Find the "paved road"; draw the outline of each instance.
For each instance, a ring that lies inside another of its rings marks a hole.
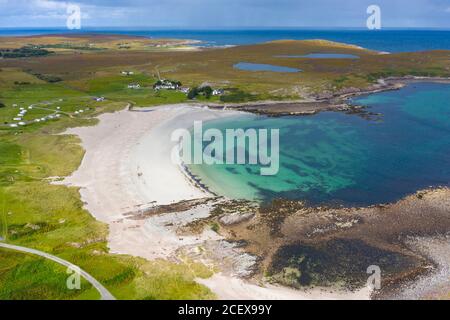
[[[67,261],[57,257],[44,252],[24,247],[17,246],[4,243],[0,243],[0,248],[2,247],[4,248],[31,254],[40,256],[58,263],[64,266],[69,267],[75,270],[80,269],[81,276],[94,286],[101,295],[101,300],[115,300],[114,296],[102,285],[93,277],[89,274],[75,265]]]

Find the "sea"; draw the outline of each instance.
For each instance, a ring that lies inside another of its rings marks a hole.
[[[353,104],[367,106],[365,114],[346,114],[342,112],[325,112],[310,116],[290,116],[277,118],[247,114],[224,120],[212,121],[204,124],[204,130],[211,128],[220,129],[225,137],[225,129],[278,129],[280,134],[280,168],[277,174],[272,176],[261,176],[259,165],[190,165],[189,170],[200,182],[217,194],[236,199],[244,199],[266,203],[276,199],[301,200],[313,205],[362,206],[393,202],[417,191],[431,187],[450,186],[450,85],[445,83],[413,83],[400,90],[376,93],[354,99]]]
[[[297,28],[282,28],[262,29],[258,28],[246,29],[208,29],[154,28],[84,28],[80,30],[72,31],[62,28],[21,28],[17,29],[9,28],[0,28],[0,36],[24,36],[50,34],[94,33],[132,35],[153,38],[171,38],[197,40],[202,42],[197,45],[208,47],[256,44],[275,40],[288,39],[300,40],[309,39],[323,39],[351,44],[373,50],[393,53],[445,49],[450,50],[450,30],[424,29],[389,29],[375,30],[347,28],[343,29],[319,29]]]

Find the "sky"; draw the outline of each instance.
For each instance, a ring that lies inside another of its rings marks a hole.
[[[450,0],[127,0],[76,0],[70,2],[81,7],[82,27],[170,27],[193,28],[266,27],[323,27],[327,28],[348,27],[365,28],[368,15],[366,11],[369,5],[378,5],[381,9],[382,26],[386,28],[433,28],[450,29]],[[65,27],[67,19],[67,7],[69,2],[58,0],[0,0],[0,28],[45,27]]]

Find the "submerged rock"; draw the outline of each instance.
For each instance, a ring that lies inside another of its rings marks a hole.
[[[220,223],[226,226],[228,226],[238,224],[252,219],[255,215],[255,213],[241,213],[237,212],[235,213],[229,214],[222,216],[219,220]]]

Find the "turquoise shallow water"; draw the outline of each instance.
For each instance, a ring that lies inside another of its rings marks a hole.
[[[244,115],[232,119],[209,122],[206,127],[223,129],[232,128],[280,128],[280,172],[274,176],[261,176],[259,171],[260,167],[255,165],[193,165],[188,168],[210,189],[220,194],[234,198],[267,201],[276,198],[306,200],[312,204],[327,203],[350,205],[368,205],[395,201],[407,195],[430,186],[450,186],[450,85],[431,83],[419,83],[407,87],[401,90],[374,94],[356,99],[355,103],[370,106],[369,111],[382,114],[370,120],[359,116],[335,112],[326,112],[313,116],[271,118],[253,115]]]

